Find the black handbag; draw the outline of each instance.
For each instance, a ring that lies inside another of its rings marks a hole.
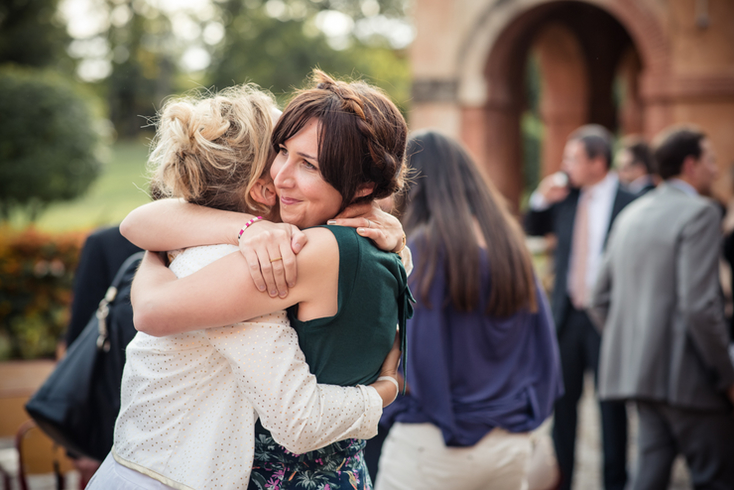
[[[25,409],[36,423],[48,436],[74,456],[83,456],[102,461],[110,451],[113,444],[114,424],[120,409],[120,395],[121,381],[125,359],[125,348],[135,335],[130,294],[131,283],[144,253],[140,252],[129,257],[120,268],[99,307],[96,313],[45,382],[26,404]]]

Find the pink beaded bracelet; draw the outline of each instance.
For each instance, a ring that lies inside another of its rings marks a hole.
[[[251,219],[247,222],[239,232],[237,240],[240,241],[242,234],[244,233],[247,228],[257,221],[263,219],[262,216],[258,216]]]

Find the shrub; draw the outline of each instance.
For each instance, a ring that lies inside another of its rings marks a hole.
[[[77,86],[59,75],[44,71],[7,66],[0,68],[0,219],[7,220],[14,209],[26,211],[32,221],[50,202],[74,199],[84,192],[98,175],[103,148],[102,143],[104,133],[102,119],[94,116],[93,98],[82,94]]]
[[[80,250],[87,233],[79,232],[52,235],[39,232],[31,228],[18,233],[7,228],[0,228],[0,359],[54,357],[57,343],[68,325],[72,290],[73,274],[77,266]]]

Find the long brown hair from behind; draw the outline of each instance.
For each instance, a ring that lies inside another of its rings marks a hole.
[[[440,256],[446,257],[444,264],[452,304],[458,311],[470,311],[477,308],[480,300],[481,278],[480,246],[474,230],[477,222],[486,243],[490,274],[490,292],[485,313],[506,318],[524,307],[536,312],[535,280],[530,256],[519,224],[512,216],[504,199],[492,185],[483,178],[472,159],[459,143],[435,131],[422,131],[412,135],[408,142],[409,167],[414,176],[407,197],[404,226],[409,237],[414,240],[421,257],[411,278],[412,287],[428,307],[443,307],[428,304],[428,296]]]

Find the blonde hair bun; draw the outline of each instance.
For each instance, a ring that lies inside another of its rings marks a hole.
[[[157,132],[152,144],[148,163],[151,174],[151,184],[162,197],[174,197],[205,206],[237,211],[264,210],[263,206],[253,201],[250,196],[250,189],[265,171],[271,155],[271,136],[276,108],[273,96],[250,83],[225,89],[215,94],[195,92],[167,100],[156,120]]]

